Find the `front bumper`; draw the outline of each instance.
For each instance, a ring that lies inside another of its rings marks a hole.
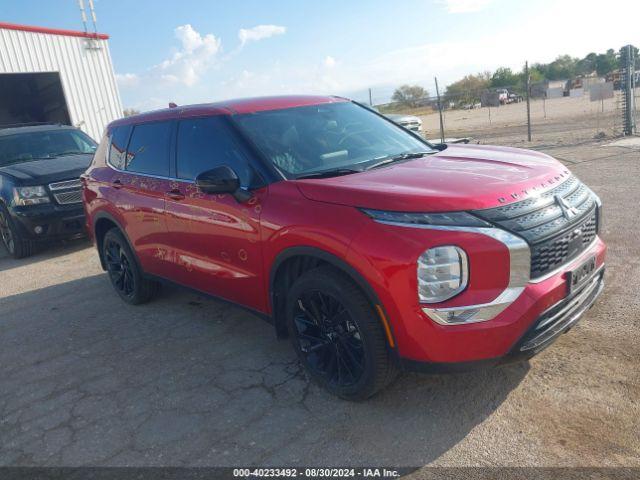
[[[586,282],[581,288],[557,302],[537,316],[531,325],[509,350],[505,355],[472,361],[454,362],[438,362],[418,361],[401,357],[399,361],[403,370],[430,373],[440,373],[463,372],[493,366],[527,360],[551,345],[560,335],[569,331],[595,303],[605,287],[603,263]]]
[[[14,222],[20,230],[21,235],[25,238],[32,240],[51,240],[77,237],[85,234],[85,217],[82,204],[64,205],[47,204],[42,205],[23,207],[15,207],[11,209],[10,213]]]
[[[604,264],[593,275],[581,288],[545,311],[523,336],[506,357],[530,357],[541,351],[551,344],[560,334],[568,331],[593,305],[604,289]]]
[[[595,257],[596,270],[605,264],[606,246],[597,235],[592,244],[580,255],[546,277],[524,283],[517,297],[492,319],[475,323],[444,325],[440,324],[423,311],[424,305],[417,302],[416,258],[428,247],[442,245],[458,245],[469,254],[470,267],[469,284],[467,289],[450,301],[442,304],[442,308],[485,304],[498,298],[510,284],[513,269],[508,268],[510,253],[505,244],[484,234],[461,231],[454,232],[434,229],[410,228],[371,222],[375,229],[363,229],[354,241],[357,248],[349,249],[346,260],[363,275],[374,289],[389,321],[394,344],[393,353],[405,365],[425,363],[428,370],[456,370],[460,366],[482,363],[496,363],[509,354],[541,316],[555,305],[568,298],[567,272],[574,270],[590,257]],[[429,368],[438,363],[438,368]]]

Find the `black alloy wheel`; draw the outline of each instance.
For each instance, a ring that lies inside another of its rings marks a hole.
[[[0,210],[0,235],[5,246],[10,254],[13,255],[15,251],[15,242],[13,234],[11,228],[9,224],[9,220],[7,216],[3,210]]]
[[[159,289],[159,283],[145,277],[125,237],[116,227],[106,233],[102,241],[102,258],[113,287],[120,297],[126,302],[133,305],[145,303],[152,299],[157,293]]]
[[[285,311],[289,336],[300,361],[312,379],[331,393],[348,400],[363,400],[371,396],[391,382],[396,373],[396,367],[391,358],[385,332],[375,308],[360,288],[346,274],[329,266],[322,266],[308,271],[299,277],[288,290]]]
[[[32,254],[34,249],[34,242],[27,239],[24,239],[14,223],[9,213],[4,205],[0,205],[0,237],[9,254],[16,259],[20,259],[28,256]]]
[[[131,297],[135,290],[135,282],[131,265],[122,246],[114,239],[110,238],[105,244],[105,260],[108,272],[112,283],[117,292],[122,295],[127,297]]]
[[[319,376],[323,377],[328,384],[340,388],[347,387],[355,384],[360,380],[364,372],[365,356],[361,333],[356,323],[340,300],[325,292],[318,290],[304,291],[297,300],[297,305],[294,320],[297,335],[301,350],[305,357],[309,369]]]

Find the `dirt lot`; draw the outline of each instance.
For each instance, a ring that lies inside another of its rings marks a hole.
[[[161,465],[184,466],[255,465],[538,466],[640,466],[640,224],[636,207],[640,201],[640,146],[605,146],[611,139],[593,141],[594,125],[583,119],[554,119],[535,128],[533,146],[558,157],[601,196],[606,206],[605,237],[609,245],[606,289],[600,301],[573,330],[529,363],[466,374],[446,376],[404,375],[385,391],[366,403],[354,404],[335,399],[308,382],[287,342],[275,340],[271,326],[239,309],[175,288],[164,288],[161,299],[141,307],[129,307],[119,300],[99,267],[95,250],[84,241],[58,246],[21,261],[0,257],[0,465]],[[495,127],[491,130],[474,127],[477,139],[522,146],[522,126]]]

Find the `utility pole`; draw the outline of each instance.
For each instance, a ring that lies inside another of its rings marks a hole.
[[[530,76],[529,72],[528,61],[525,61],[525,70],[526,92],[526,100],[527,120],[527,124],[528,140],[530,143],[532,139],[531,136],[531,127],[530,104]]]
[[[635,64],[634,51],[632,45],[628,45],[623,48],[621,57],[622,71],[623,103],[624,122],[623,123],[624,135],[632,135],[636,132],[635,113],[635,97],[634,93],[635,83]]]
[[[439,91],[437,77],[434,77],[436,90],[437,100],[437,104],[439,112],[440,131],[441,143],[444,143],[445,140],[444,133],[443,117],[442,112],[442,105],[440,96]]]

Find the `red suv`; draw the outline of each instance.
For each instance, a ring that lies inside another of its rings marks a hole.
[[[602,292],[605,246],[599,237],[602,204],[596,195],[558,162],[545,154],[510,148],[470,145],[434,145],[362,105],[337,97],[288,96],[233,101],[173,108],[121,119],[109,125],[82,183],[88,229],[94,238],[102,264],[119,296],[131,305],[146,302],[158,292],[159,279],[167,279],[245,307],[272,322],[279,336],[289,336],[299,357],[313,379],[337,395],[350,399],[367,398],[388,383],[397,370],[448,371],[527,358],[545,348],[561,333],[569,330]]]

